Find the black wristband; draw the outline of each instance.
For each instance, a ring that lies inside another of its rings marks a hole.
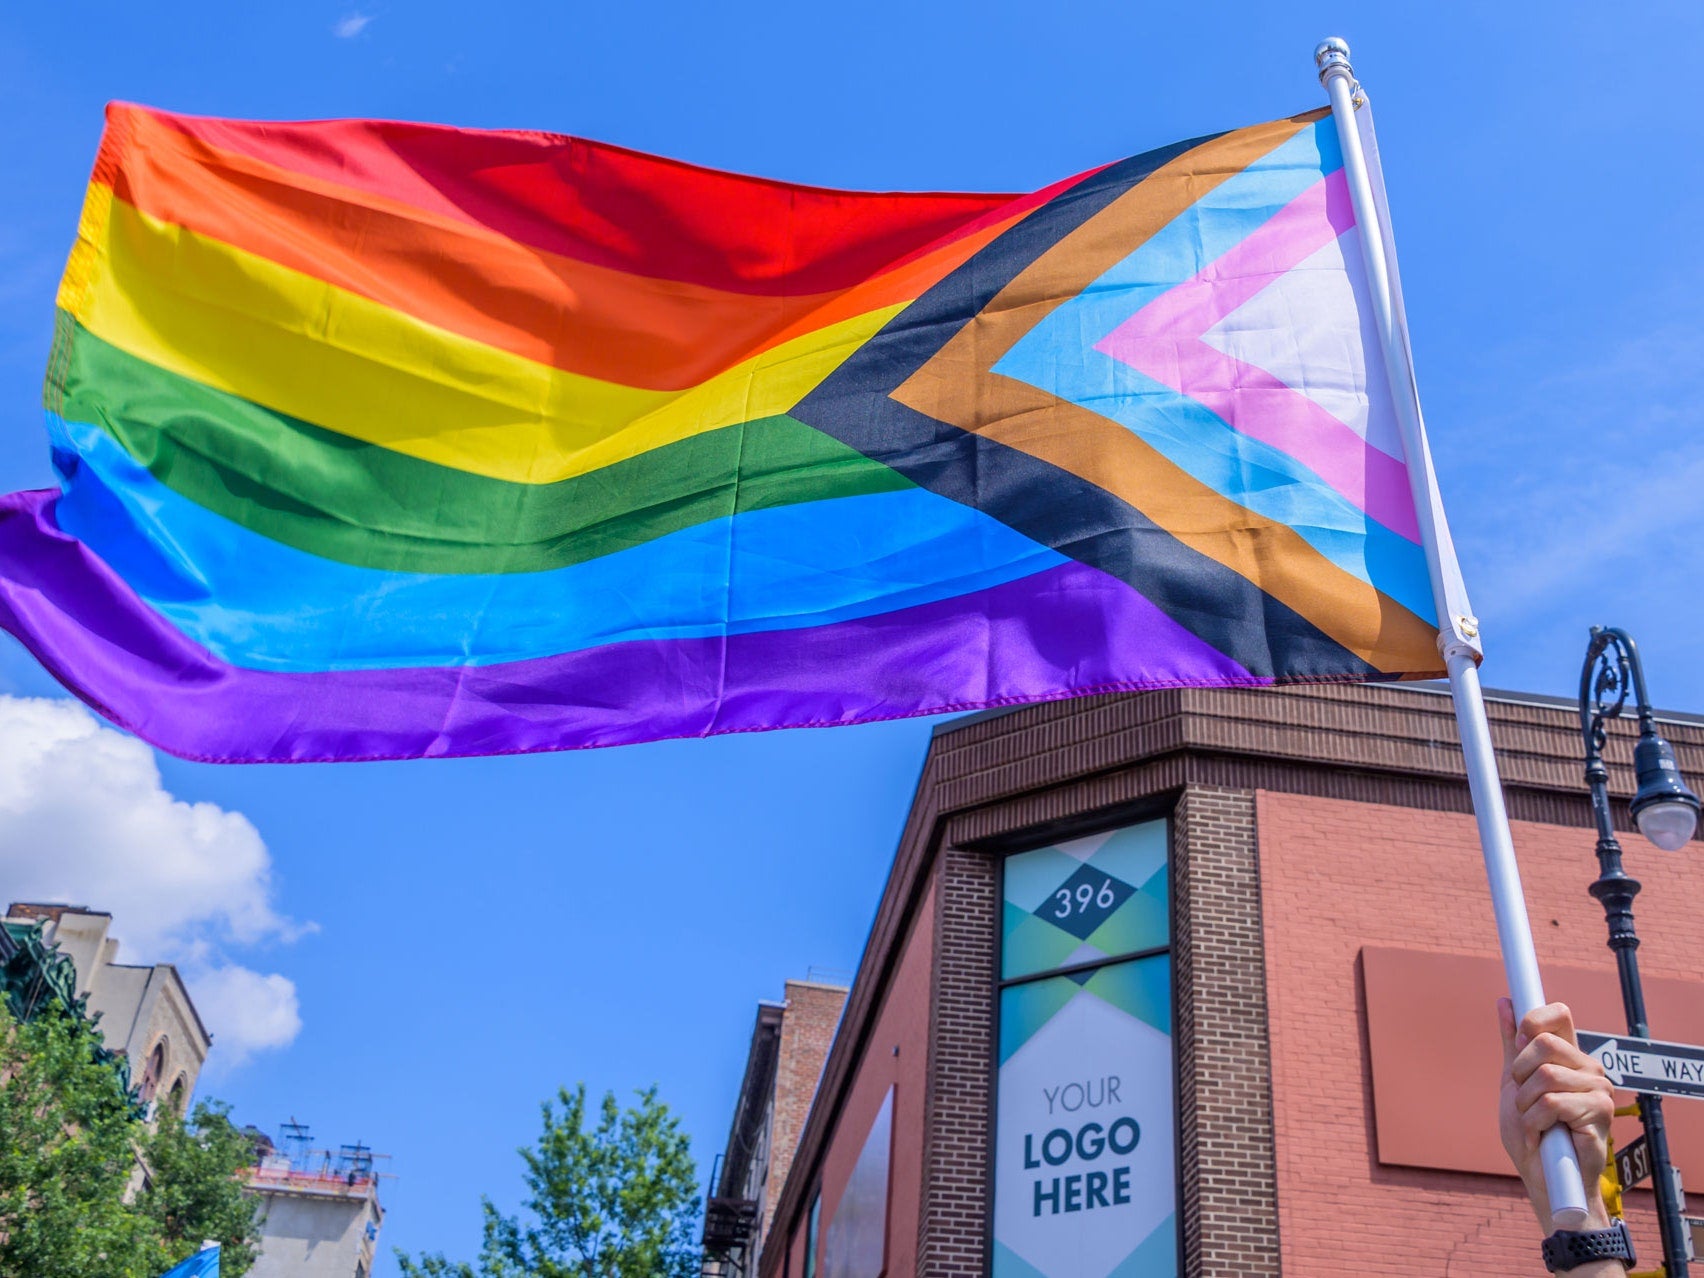
[[[1620,1261],[1628,1270],[1637,1262],[1631,1239],[1622,1219],[1616,1218],[1608,1229],[1584,1231],[1557,1231],[1544,1240],[1542,1253],[1547,1269],[1553,1273],[1570,1271],[1587,1262],[1608,1259]]]

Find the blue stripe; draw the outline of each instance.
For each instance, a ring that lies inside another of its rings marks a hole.
[[[1081,369],[1070,388],[1043,387],[1132,428],[1149,445],[1184,472],[1253,512],[1288,526],[1333,565],[1370,584],[1423,619],[1436,614],[1423,548],[1384,527],[1324,484],[1310,470],[1281,451],[1228,428],[1208,407],[1174,392],[1135,369],[1085,347]]]
[[[1300,131],[1246,169],[1220,183],[1040,325],[996,366],[996,371],[1048,328],[1069,329],[1077,335],[1077,345],[1086,349],[1128,317],[1199,272],[1252,235],[1284,207],[1343,164],[1333,124],[1328,117]],[[1079,326],[1084,321],[1094,324],[1104,318],[1106,322],[1092,328]],[[1067,312],[1075,317],[1068,325],[1059,318]]]
[[[994,371],[1021,380],[1122,424],[1190,476],[1261,516],[1289,526],[1326,559],[1426,619],[1436,614],[1423,550],[1375,521],[1290,455],[1237,431],[1202,404],[1095,350],[1093,344],[1124,320],[1240,243],[1311,185],[1343,165],[1330,117],[1302,130],[1246,170],[1225,181],[1025,336],[994,367]]]
[[[968,507],[918,488],[748,512],[710,522],[572,567],[530,574],[442,575],[385,572],[330,561],[267,539],[200,507],[165,487],[99,427],[49,416],[56,463],[64,481],[56,521],[108,563],[145,601],[191,638],[230,664],[265,670],[308,671],[489,664],[551,655],[629,640],[683,638],[807,627],[879,614],[1003,584],[1062,564],[1067,559]]]

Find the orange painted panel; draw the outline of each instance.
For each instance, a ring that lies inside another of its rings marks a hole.
[[[1497,1136],[1496,1105],[1501,1056],[1493,1003],[1506,989],[1501,964],[1495,959],[1366,946],[1360,951],[1378,1159],[1381,1164],[1513,1175]],[[1547,964],[1543,972],[1547,996],[1572,1006],[1577,1027],[1619,1033],[1626,1025],[1614,971]],[[1704,981],[1648,977],[1643,980],[1653,1038],[1704,1044]],[[1663,1102],[1674,1164],[1693,1171],[1695,1193],[1704,1186],[1704,1101],[1669,1098]],[[1614,1133],[1618,1145],[1634,1139],[1641,1130],[1637,1119],[1618,1119]],[[1618,1093],[1620,1103],[1631,1103],[1631,1093]]]

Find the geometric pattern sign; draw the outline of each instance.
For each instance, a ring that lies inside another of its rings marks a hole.
[[[1004,865],[1002,979],[1011,980],[1069,966],[1106,960],[1169,944],[1167,822],[1159,820],[1010,856]]]
[[[1007,987],[1001,994],[1001,1053],[996,1124],[993,1278],[1174,1278],[1177,1274],[1173,1054],[1170,1027],[1170,958],[1163,955],[1101,967],[1081,983],[1063,975]]]
[[[1170,946],[1168,824],[1159,820],[1010,856],[1004,865],[998,1085],[994,1169],[993,1278],[1175,1278],[1177,1271],[1174,1056],[1171,1035],[1171,969]]]

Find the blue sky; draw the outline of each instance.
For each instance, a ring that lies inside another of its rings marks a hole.
[[[266,117],[382,116],[572,132],[728,168],[842,187],[1026,190],[1120,155],[1318,105],[1310,51],[1324,34],[1345,34],[1377,108],[1431,435],[1470,590],[1485,626],[1489,685],[1570,695],[1590,623],[1623,624],[1643,642],[1654,696],[1674,709],[1704,710],[1703,576],[1704,403],[1704,88],[1704,9],[1676,2],[1617,18],[1600,6],[1055,3],[675,4],[160,4],[9,5],[0,16],[0,483],[9,489],[51,482],[38,408],[54,295],[108,98],[218,115]],[[332,1144],[361,1139],[393,1155],[385,1246],[475,1253],[480,1192],[512,1202],[540,1100],[562,1082],[623,1090],[655,1081],[688,1125],[705,1171],[724,1136],[755,1003],[810,967],[855,966],[928,739],[927,722],[677,743],[571,755],[397,765],[215,768],[161,760],[165,791],[247,817],[271,860],[247,880],[265,918],[217,904],[177,924],[177,957],[245,965],[293,984],[301,1026],[291,1042],[216,1069],[203,1087],[268,1129],[294,1114]],[[58,691],[9,640],[0,649],[0,692],[54,696]],[[92,862],[79,896],[124,918],[132,881]],[[0,895],[41,868],[0,850]]]

